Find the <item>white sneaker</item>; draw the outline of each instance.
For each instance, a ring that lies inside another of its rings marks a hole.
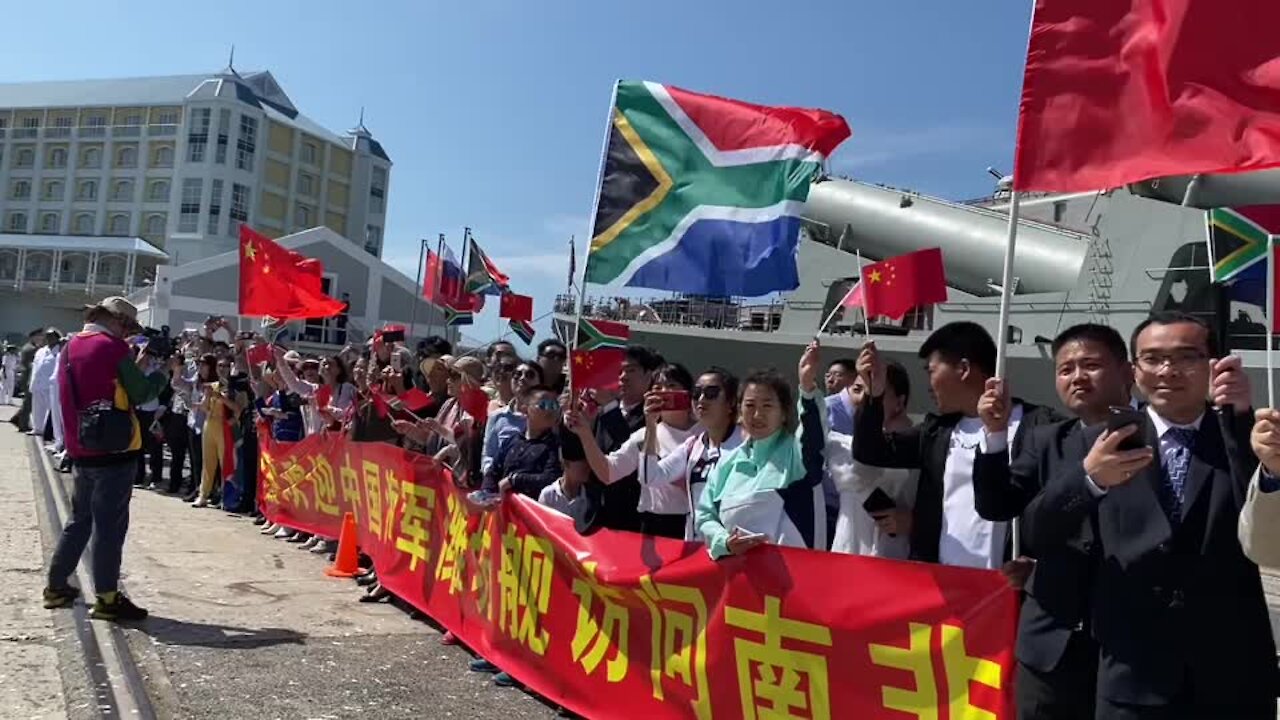
[[[277,532],[280,528],[279,524],[273,523],[268,523],[260,530],[260,534],[267,535],[272,535]]]
[[[286,539],[293,536],[296,533],[288,528],[281,526],[278,530],[274,535],[275,538],[280,539]]]
[[[207,499],[202,497],[198,497],[191,505],[191,507],[196,508],[205,508],[208,504]]]
[[[310,550],[317,546],[321,541],[319,537],[313,536],[300,545],[300,549],[305,550]]]

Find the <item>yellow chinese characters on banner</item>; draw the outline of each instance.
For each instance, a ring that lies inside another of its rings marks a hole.
[[[366,460],[361,463],[361,476],[365,492],[366,506],[366,527],[371,534],[384,542],[386,538],[383,532],[383,516],[382,487],[379,464]]]
[[[315,455],[308,458],[311,464],[310,475],[314,484],[316,506],[317,510],[332,517],[339,517],[339,507],[337,503],[337,489],[332,464],[322,455]]]
[[[539,655],[545,655],[550,635],[542,626],[541,620],[549,611],[554,558],[554,549],[550,540],[520,533],[514,523],[508,523],[502,538],[502,548],[499,572],[499,582],[501,590],[501,605],[498,622],[501,630]]]
[[[463,590],[467,549],[471,541],[468,526],[469,514],[463,502],[453,493],[446,495],[447,513],[445,525],[445,537],[435,571],[435,579],[443,583],[450,595],[458,595]]]
[[[493,544],[494,529],[498,521],[498,514],[488,513],[481,518],[480,526],[477,531],[471,534],[469,548],[476,560],[475,570],[472,574],[471,591],[477,609],[480,615],[493,622],[493,608],[491,588],[492,556],[491,551]]]
[[[342,464],[339,469],[339,478],[342,502],[353,511],[358,523],[361,518],[361,510],[360,477],[351,460],[351,452],[343,452]]]
[[[263,449],[259,456],[259,475],[262,486],[263,500],[268,503],[274,503],[279,502],[281,489],[280,482],[276,472],[275,459],[272,453],[267,449]]]
[[[970,703],[970,683],[974,682],[998,690],[1001,686],[1000,665],[994,661],[969,656],[966,649],[963,629],[946,623],[936,626],[920,623],[909,623],[909,641],[906,648],[872,643],[869,648],[872,662],[881,666],[909,672],[913,677],[913,687],[881,687],[883,706],[924,720],[940,719],[938,684],[934,669],[933,634],[938,632],[941,640],[941,658],[945,674],[947,717],[956,720],[996,720],[996,715]]]
[[[395,540],[395,548],[410,555],[410,572],[416,571],[418,564],[427,562],[429,553],[428,545],[431,516],[436,504],[435,488],[417,484],[405,479],[402,484],[402,508],[399,535]],[[389,471],[388,476],[395,477]]]
[[[624,680],[628,667],[628,649],[630,620],[628,608],[622,603],[623,591],[596,582],[595,572],[598,563],[584,562],[583,567],[584,577],[574,579],[572,583],[573,593],[579,598],[575,632],[571,644],[572,657],[590,676],[608,654],[606,678],[608,682],[615,683]],[[602,607],[601,618],[598,622],[592,611],[597,602]]]
[[[285,502],[294,508],[304,511],[310,508],[311,504],[308,495],[307,473],[301,462],[296,460],[291,462],[283,472],[284,484],[282,495]]]
[[[827,720],[831,717],[827,659],[823,653],[784,647],[784,644],[831,648],[831,631],[823,626],[785,618],[781,614],[781,599],[775,596],[765,596],[765,610],[761,613],[731,606],[725,607],[724,618],[727,627],[747,631],[751,638],[735,632],[733,642],[742,715],[747,720],[779,720],[785,718],[810,718],[814,720]]]
[[[707,655],[706,634],[708,615],[707,605],[701,590],[691,587],[666,583],[654,583],[649,575],[640,577],[641,590],[638,594],[649,610],[651,626],[651,666],[650,671],[654,699],[665,700],[664,679],[677,680],[692,691],[691,709],[698,720],[710,720],[712,713],[706,666]]]

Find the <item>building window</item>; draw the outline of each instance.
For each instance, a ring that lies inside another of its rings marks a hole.
[[[129,231],[129,216],[125,214],[115,214],[110,217],[108,231],[108,235],[121,236],[127,235]]]
[[[157,112],[155,121],[149,129],[150,134],[158,136],[169,136],[176,135],[177,130],[178,116],[177,111],[171,110]]]
[[[204,162],[208,140],[211,115],[211,110],[207,108],[194,109],[190,117],[188,141],[188,162]]]
[[[169,191],[170,185],[167,180],[154,180],[149,183],[147,197],[149,202],[167,202],[169,198]]]
[[[62,116],[54,119],[54,126],[46,130],[46,137],[55,138],[66,138],[70,137],[73,118],[68,116]]]
[[[46,213],[41,216],[40,225],[40,232],[54,234],[58,232],[59,222],[59,217],[57,213]]]
[[[137,166],[137,149],[127,146],[118,149],[116,155],[116,167],[125,168],[132,168]]]
[[[105,131],[107,123],[106,116],[101,114],[90,115],[86,120],[86,125],[81,127],[80,134],[81,137],[100,137],[105,136]]]
[[[370,212],[381,214],[385,211],[385,201],[387,173],[385,168],[374,168],[373,170],[370,191]]]
[[[257,119],[241,114],[240,133],[237,145],[237,156],[236,167],[242,170],[253,171],[253,158],[256,148]]]
[[[233,182],[232,189],[228,228],[229,234],[234,237],[238,236],[240,224],[248,221],[249,208],[249,187]]]
[[[123,258],[115,255],[100,257],[96,275],[96,282],[100,284],[120,286],[124,284],[125,276],[125,262]]]
[[[231,122],[231,111],[228,109],[220,109],[217,133],[217,141],[215,163],[225,165],[228,145],[229,129]]]
[[[165,220],[163,216],[159,215],[152,215],[147,218],[146,227],[146,235],[150,237],[162,237],[165,229]]]
[[[88,258],[85,254],[76,253],[62,255],[59,278],[62,283],[83,284],[87,281],[88,267]]]
[[[302,162],[312,165],[318,165],[317,159],[318,155],[316,143],[304,141],[301,146],[301,158]]]
[[[312,213],[310,208],[305,205],[297,204],[295,207],[295,213],[294,224],[300,229],[306,229],[311,227],[312,223]]]
[[[113,182],[110,196],[110,200],[114,202],[133,202],[133,181],[125,179],[120,179]]]
[[[13,183],[11,190],[11,199],[16,200],[26,200],[30,199],[31,193],[31,185],[29,181],[25,180],[18,180]]]
[[[84,150],[82,156],[82,166],[88,168],[99,168],[101,165],[101,150],[98,148],[91,147]]]
[[[214,178],[211,182],[211,192],[208,217],[206,230],[206,234],[211,235],[216,235],[219,229],[220,221],[221,203],[223,191],[223,180]]]
[[[366,251],[375,256],[379,254],[382,241],[382,227],[375,225],[368,225],[366,228],[366,238],[365,247]]]
[[[298,193],[305,196],[314,197],[315,193],[314,187],[315,183],[315,178],[311,175],[300,172],[298,178]]]
[[[17,253],[13,251],[0,251],[0,280],[9,281],[16,279],[17,275]]]
[[[52,258],[50,254],[44,253],[28,254],[24,272],[24,279],[30,281],[49,281],[52,277]]]
[[[33,168],[35,155],[33,150],[29,148],[22,148],[17,151],[14,168]]]
[[[198,231],[198,223],[203,180],[199,178],[186,178],[183,182],[178,228],[179,232],[193,233]]]
[[[63,148],[54,148],[49,152],[48,159],[48,166],[51,168],[65,168],[67,163],[67,151]]]
[[[58,201],[63,199],[65,186],[63,182],[58,180],[50,180],[45,182],[42,194],[42,199],[48,201]]]
[[[27,217],[25,213],[21,212],[12,212],[9,216],[8,228],[9,232],[21,233],[25,233],[27,228]]]
[[[92,201],[97,199],[97,180],[81,180],[77,186],[77,190],[76,199],[82,201]]]
[[[94,227],[94,216],[89,213],[81,213],[76,216],[74,226],[74,233],[81,235],[89,235],[93,233]]]
[[[37,137],[40,122],[39,118],[29,117],[22,119],[22,124],[20,128],[15,129],[14,134],[14,138],[33,138]]]
[[[166,146],[160,146],[153,152],[153,166],[165,168],[173,166],[173,148]]]

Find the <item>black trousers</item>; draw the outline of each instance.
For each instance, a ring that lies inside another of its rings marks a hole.
[[[681,514],[662,514],[650,512],[639,512],[640,532],[643,534],[676,539],[684,539],[687,515]]]
[[[158,486],[163,475],[163,444],[155,435],[151,429],[155,419],[155,411],[135,410],[139,425],[142,445],[142,454],[140,455],[134,484],[140,486],[146,485],[149,469],[150,481]]]
[[[193,430],[188,429],[188,444],[192,473],[192,482],[195,487],[199,487],[203,467],[202,436]]]
[[[175,494],[181,492],[184,484],[184,468],[187,458],[189,443],[189,433],[186,423],[188,415],[169,412],[164,415],[165,443],[170,449],[171,459],[169,467],[169,477],[167,491]]]
[[[1019,720],[1074,720],[1094,717],[1098,652],[1096,646],[1085,630],[1073,634],[1057,667],[1047,673],[1018,662],[1015,681],[1015,703]]]

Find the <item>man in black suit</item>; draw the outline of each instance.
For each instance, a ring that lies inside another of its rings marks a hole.
[[[885,432],[883,396],[885,385],[884,363],[872,341],[865,345],[858,359],[859,374],[868,379],[870,391],[855,415],[852,453],[855,460],[866,465],[920,470],[916,502],[911,510],[894,510],[876,521],[883,532],[906,535],[910,538],[910,560],[980,568],[1014,570],[1004,562],[1009,558],[1008,524],[980,519],[975,509],[972,479],[973,464],[983,442],[982,423],[977,414],[978,401],[994,371],[997,350],[989,334],[977,323],[955,321],[936,330],[921,347],[918,355],[924,359],[938,413],[928,415],[921,424],[900,432]],[[1016,453],[1029,428],[1058,420],[1053,411],[1015,400],[1010,407],[1008,422],[1013,429],[1013,446]]]
[[[991,381],[978,406],[987,431],[987,451],[976,458],[974,466],[975,507],[982,518],[1004,522],[1020,516],[1048,478],[1080,464],[1089,450],[1084,437],[1087,427],[1099,427],[1107,421],[1110,406],[1129,406],[1133,374],[1124,340],[1112,327],[1084,323],[1066,329],[1051,343],[1056,394],[1077,419],[1041,426],[1028,435],[1017,457],[1011,460],[1006,450],[1007,432],[1001,419],[1006,404],[997,381]],[[1018,663],[1014,694],[1018,717],[1027,720],[1072,720],[1094,717],[1097,652],[1088,624],[1088,605],[1093,573],[1095,540],[1089,522],[1082,522],[1064,542],[1038,547],[1026,522],[1022,526],[1022,552],[1036,561],[1025,587],[1020,613],[1016,652]]]
[[[662,356],[649,348],[639,345],[629,345],[625,350],[625,355],[619,377],[619,391],[617,397],[599,406],[598,413],[592,420],[589,413],[582,419],[593,422],[593,434],[601,450],[607,454],[616,450],[637,431],[644,427],[643,398],[649,387],[654,373],[664,362]],[[602,528],[640,532],[639,505],[640,487],[635,473],[609,485],[600,481],[592,474],[584,487],[584,501],[575,507],[575,526],[580,534],[588,534]]]
[[[1036,548],[1066,543],[1085,521],[1094,524],[1097,545],[1091,613],[1092,629],[1100,648],[1097,717],[1107,720],[1137,718],[1276,718],[1276,659],[1268,613],[1257,566],[1245,558],[1235,532],[1248,481],[1258,463],[1249,445],[1249,386],[1237,356],[1214,360],[1213,334],[1200,320],[1183,314],[1158,314],[1138,325],[1130,342],[1137,386],[1149,401],[1141,423],[1101,432],[1080,465],[1056,472],[1026,510]]]

